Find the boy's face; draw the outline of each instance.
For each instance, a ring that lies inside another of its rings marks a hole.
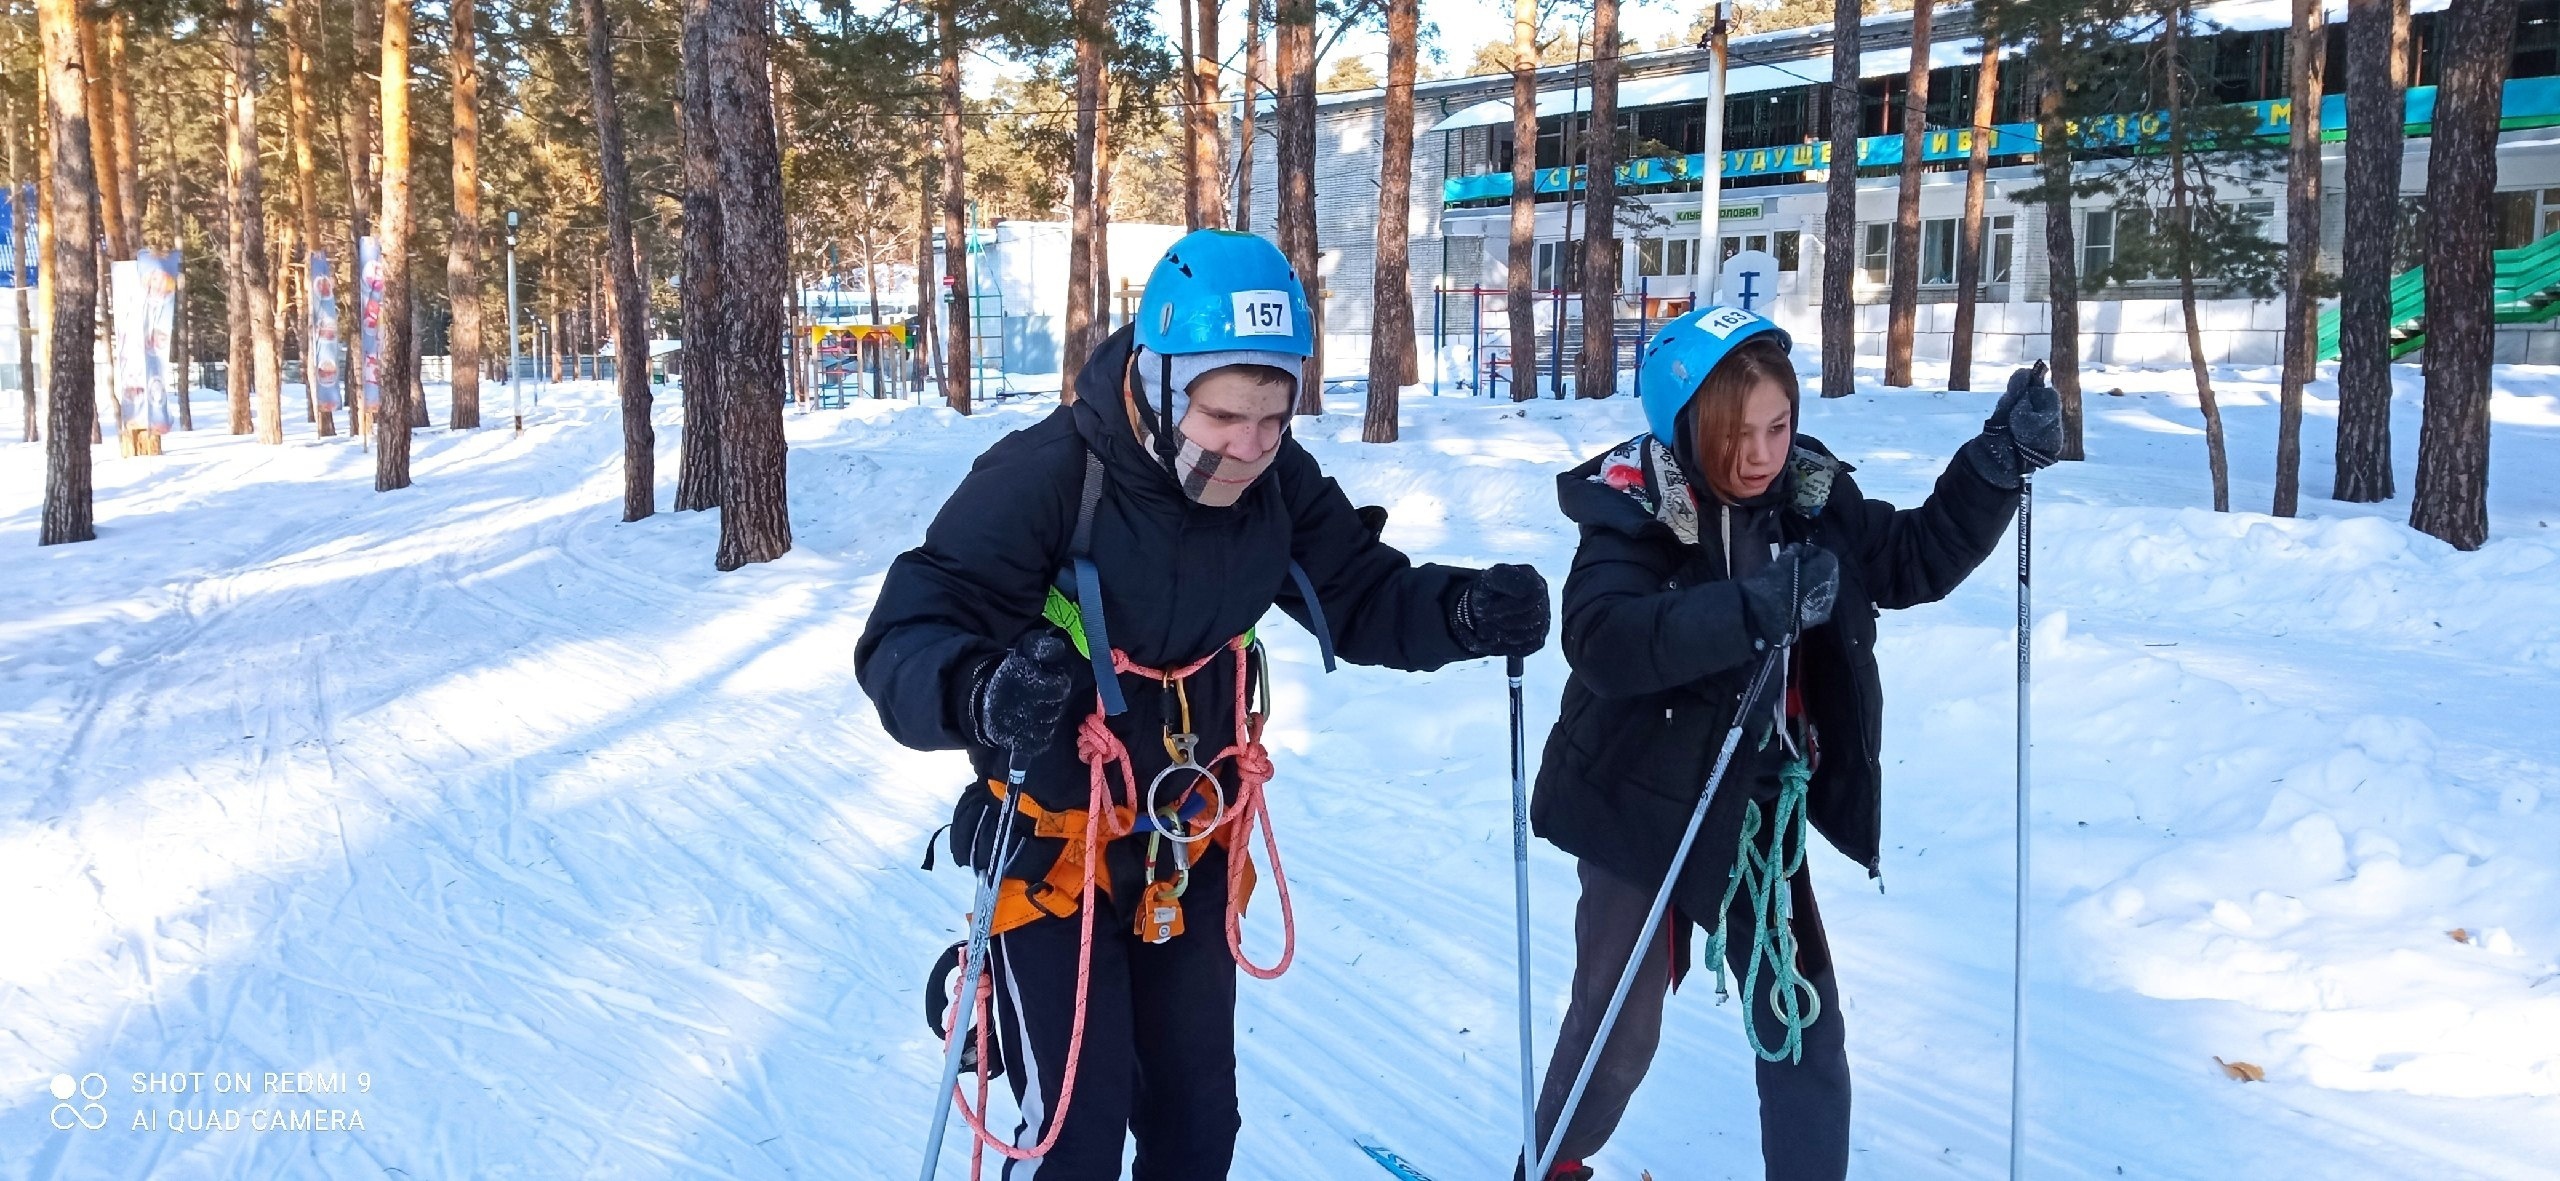
[[[1294,391],[1289,383],[1266,380],[1249,369],[1233,367],[1214,370],[1194,380],[1188,391],[1190,406],[1179,426],[1184,437],[1202,448],[1240,464],[1255,464],[1267,458],[1278,446],[1289,421]]]

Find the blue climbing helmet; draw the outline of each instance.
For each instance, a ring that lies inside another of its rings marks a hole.
[[[1155,265],[1146,284],[1137,319],[1136,344],[1167,356],[1237,350],[1279,353],[1303,358],[1313,355],[1312,323],[1305,289],[1278,248],[1255,234],[1204,228],[1181,237]]]
[[[1679,446],[1677,420],[1715,366],[1745,341],[1772,335],[1781,349],[1792,350],[1790,335],[1767,317],[1736,308],[1710,304],[1670,320],[1648,341],[1639,364],[1641,401],[1651,433],[1667,445]]]

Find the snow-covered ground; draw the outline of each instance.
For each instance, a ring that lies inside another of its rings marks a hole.
[[[100,461],[97,543],[37,549],[40,450],[0,444],[0,1177],[907,1177],[916,1167],[938,1054],[919,1016],[925,966],[958,932],[964,876],[916,867],[965,770],[884,739],[849,659],[885,562],[910,543],[974,454],[1051,405],[1036,399],[970,419],[898,403],[790,416],[795,552],[776,564],[715,574],[711,514],[619,523],[619,430],[607,391],[558,386],[525,432],[422,433],[412,491],[378,496],[355,443],[173,435],[160,461]],[[2030,1160],[2036,1177],[2549,1177],[2560,1172],[2560,401],[2560,371],[2507,369],[2494,410],[2493,543],[2462,555],[2403,526],[2417,433],[2415,373],[2403,372],[2399,502],[2362,508],[2309,497],[2303,520],[2207,512],[2201,437],[2183,371],[2090,374],[2089,454],[2038,484]],[[1317,673],[1311,641],[1285,621],[1267,629],[1279,666],[1273,807],[1301,925],[1296,968],[1243,989],[1244,1178],[1369,1177],[1351,1136],[1372,1132],[1449,1180],[1507,1174],[1516,1122],[1506,704],[1497,668]],[[1838,948],[1858,1090],[1855,1177],[2000,1177],[2008,1105],[2013,582],[2004,552],[1948,602],[1886,619],[1887,894],[1826,848],[1811,865]],[[1531,560],[1560,577],[1574,536],[1553,510],[1552,474],[1637,430],[1635,406],[1411,399],[1400,445],[1358,444],[1355,390],[1301,434],[1358,500],[1391,508],[1390,541],[1442,561]],[[1736,1015],[1701,984],[1679,999],[1655,1070],[1598,1167],[1609,1180],[1757,1177],[1756,1121]],[[1807,406],[1807,428],[1857,464],[1871,494],[1915,501],[1991,398],[1874,390]],[[1552,1037],[1570,956],[1570,861],[1534,850],[1538,1030]],[[2274,425],[2271,370],[2225,372],[2239,507],[2266,507]],[[2306,493],[2326,491],[2332,408],[2322,386],[2306,431]],[[1530,723],[1542,735],[1565,671],[1553,651],[1531,662]],[[363,1130],[258,1130],[273,1111],[353,1110]],[[672,500],[676,405],[660,398],[660,504]],[[264,1073],[316,1072],[346,1093],[271,1094]],[[1247,939],[1264,958],[1276,947],[1276,911],[1257,909]],[[2226,1079],[2214,1057],[2263,1066],[2263,1083]],[[135,1093],[160,1072],[204,1093]]]

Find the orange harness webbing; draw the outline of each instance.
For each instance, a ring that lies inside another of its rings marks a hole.
[[[1045,906],[1046,895],[1063,892],[1062,877],[1076,880],[1076,907],[1081,910],[1076,1002],[1063,1079],[1045,1136],[1031,1149],[1016,1148],[988,1131],[984,1119],[990,1072],[980,1070],[974,1107],[963,1089],[955,1085],[955,1103],[974,1134],[972,1169],[975,1177],[988,1147],[1013,1160],[1043,1157],[1054,1147],[1074,1095],[1090,997],[1095,889],[1108,886],[1102,851],[1108,841],[1132,834],[1139,807],[1134,763],[1126,747],[1110,729],[1098,696],[1096,705],[1077,730],[1078,757],[1089,767],[1088,805],[1083,811],[1050,811],[1023,797],[1014,803],[1033,822],[1035,835],[1060,837],[1071,841],[1034,895],[1029,882],[1004,881],[991,930],[998,934],[1045,916],[1064,917]],[[1294,913],[1263,792],[1274,771],[1261,739],[1262,719],[1248,712],[1250,667],[1247,643],[1240,636],[1224,647],[1236,661],[1235,740],[1204,765],[1232,759],[1237,780],[1233,799],[1207,835],[1229,849],[1226,936],[1231,955],[1241,970],[1260,980],[1283,975],[1294,959]],[[1257,821],[1271,862],[1283,922],[1283,952],[1269,969],[1253,964],[1242,947],[1241,920],[1256,874],[1246,844]],[[1141,675],[1169,685],[1187,680],[1220,656],[1217,651],[1175,671],[1156,670],[1137,664],[1116,647],[1110,652],[1115,673]],[[983,968],[975,1014],[978,1062],[991,1063],[987,1024],[993,973]],[[1107,771],[1116,764],[1121,774],[1123,804],[1113,805]]]

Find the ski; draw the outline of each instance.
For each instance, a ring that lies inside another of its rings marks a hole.
[[[1430,1175],[1421,1171],[1394,1152],[1366,1137],[1359,1137],[1355,1142],[1370,1158],[1391,1174],[1406,1181],[1435,1181]]]

